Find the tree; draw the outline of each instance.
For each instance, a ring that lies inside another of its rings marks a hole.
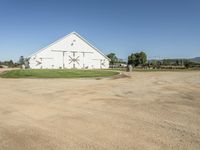
[[[129,57],[128,55],[128,64],[131,65],[136,66],[137,64],[137,60],[136,55],[132,53]]]
[[[171,64],[169,59],[164,59],[163,62],[164,67],[165,66],[169,66]]]
[[[157,68],[157,60],[153,60],[151,63],[151,64],[153,68],[153,69]]]
[[[134,66],[143,65],[147,62],[147,57],[146,53],[145,53],[141,51],[140,53],[133,53],[129,56],[128,57],[128,64],[130,64]]]
[[[184,65],[187,69],[191,67],[192,67],[192,65],[193,63],[188,60],[186,60],[184,61]]]
[[[106,56],[109,58],[110,58],[110,64],[113,65],[118,62],[118,58],[117,58],[115,53],[111,53]]]
[[[14,62],[11,60],[7,61],[5,61],[1,64],[9,67],[14,67]]]
[[[144,53],[143,51],[139,53],[140,57],[140,58],[139,61],[140,59],[140,64],[144,65],[147,61],[147,57],[146,53]]]
[[[19,64],[22,65],[25,63],[25,58],[22,56],[20,56],[19,60]]]
[[[177,60],[179,59],[175,60],[175,64],[176,66],[180,66],[180,64],[181,64],[179,60]]]
[[[157,68],[160,69],[162,64],[161,61],[157,61]]]

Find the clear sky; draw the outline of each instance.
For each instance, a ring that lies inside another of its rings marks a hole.
[[[96,47],[103,51],[106,54],[113,52],[117,54],[119,58],[126,58],[130,53],[142,50],[146,52],[150,58],[175,58],[200,56],[200,0],[0,0],[0,60],[4,60],[11,59],[18,60],[20,55],[27,56],[45,46],[73,31],[77,32],[85,38]]]

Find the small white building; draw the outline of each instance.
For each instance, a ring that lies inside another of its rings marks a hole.
[[[105,55],[98,49],[96,48],[86,40],[77,33],[73,32],[68,35],[56,41],[48,46],[29,56],[29,64],[30,68],[35,69],[60,69],[58,68],[67,69],[75,68],[78,69],[102,69],[109,68],[109,58]]]

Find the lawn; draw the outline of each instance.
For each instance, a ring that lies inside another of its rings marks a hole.
[[[47,69],[28,69],[26,70],[13,70],[5,72],[1,74],[0,73],[0,77],[7,78],[79,78],[96,77],[106,77],[115,75],[119,74],[119,73],[115,71],[103,70],[71,70],[73,69],[65,70],[57,69],[53,70]]]

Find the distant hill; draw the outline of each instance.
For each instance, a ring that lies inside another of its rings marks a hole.
[[[165,60],[170,60],[170,62],[176,62],[176,60],[181,60],[185,61],[183,60],[188,60],[193,62],[200,63],[200,57],[196,57],[194,58],[187,58],[189,59],[185,58],[181,58],[171,59],[167,59]],[[154,61],[159,61],[163,62],[164,59],[159,59],[161,60],[155,59],[151,59],[147,61],[150,62],[150,63]]]
[[[200,63],[200,57],[194,57],[196,58],[191,58],[190,61],[196,62]]]

